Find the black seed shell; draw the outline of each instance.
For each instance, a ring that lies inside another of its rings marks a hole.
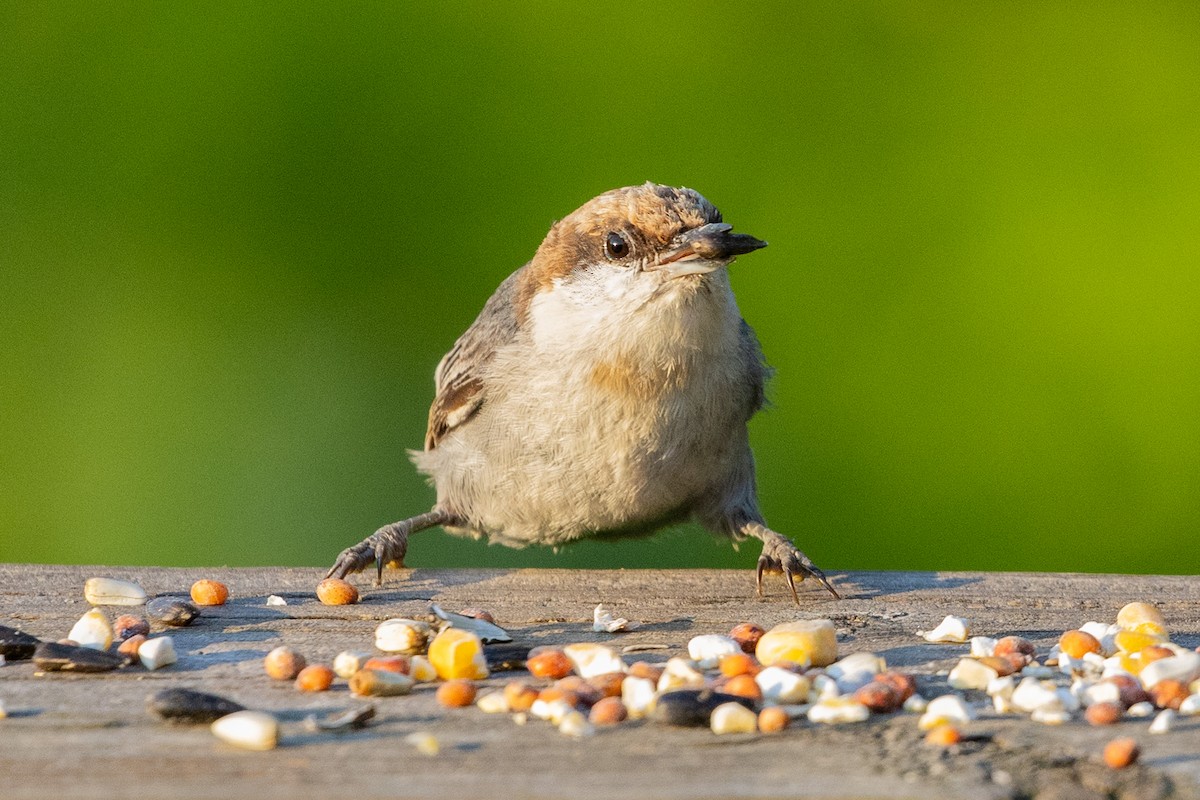
[[[221,717],[238,711],[245,710],[243,706],[231,700],[215,695],[183,688],[173,688],[159,691],[147,697],[147,707],[149,711],[169,721],[186,723],[210,723]]]

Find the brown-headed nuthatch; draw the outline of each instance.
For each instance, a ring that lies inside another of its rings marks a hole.
[[[717,209],[696,191],[649,184],[606,192],[553,225],[531,261],[505,280],[435,370],[436,395],[430,411],[423,452],[413,452],[414,464],[436,484],[437,500],[431,511],[384,527],[340,555],[328,574],[342,578],[373,563],[403,562],[409,534],[432,526],[513,546],[561,544],[584,537],[645,533],[688,518],[737,540],[752,536],[764,543],[757,567],[757,589],[761,597],[763,571],[782,571],[796,599],[794,579],[812,575],[838,597],[821,570],[788,539],[766,526],[756,498],[755,469],[746,423],[763,404],[766,368],[755,334],[741,316],[725,269],[736,257],[766,246],[766,241],[732,231]]]

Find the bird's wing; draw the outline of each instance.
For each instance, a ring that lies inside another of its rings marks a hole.
[[[740,325],[740,341],[743,363],[747,371],[746,378],[746,385],[749,391],[748,396],[747,420],[766,405],[765,385],[773,371],[766,363],[755,332],[743,318]]]
[[[517,270],[498,287],[472,325],[460,336],[451,349],[442,359],[435,372],[435,398],[431,406],[425,440],[425,451],[432,450],[448,432],[468,421],[485,402],[485,369],[498,349],[512,339],[520,326],[515,304],[517,299],[519,278],[522,270]]]

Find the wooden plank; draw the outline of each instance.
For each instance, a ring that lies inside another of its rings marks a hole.
[[[307,696],[262,674],[261,656],[284,643],[325,664],[343,649],[370,650],[374,625],[387,617],[425,614],[431,599],[449,610],[486,607],[521,643],[532,645],[604,640],[617,646],[662,644],[668,648],[631,657],[657,661],[685,651],[689,638],[751,620],[767,627],[789,619],[828,617],[840,628],[840,652],[873,651],[919,676],[924,695],[946,691],[945,678],[935,674],[950,667],[965,647],[925,644],[914,635],[952,613],[966,616],[980,635],[1020,633],[1047,651],[1061,632],[1093,619],[1110,621],[1128,600],[1147,600],[1160,605],[1176,641],[1191,648],[1200,645],[1200,582],[1191,577],[974,573],[856,572],[837,577],[846,599],[837,602],[813,585],[801,593],[803,605],[796,609],[777,580],[765,602],[754,599],[751,574],[738,571],[413,570],[393,574],[380,590],[359,577],[365,602],[352,607],[324,607],[313,598],[317,570],[123,568],[0,564],[0,621],[47,639],[62,638],[85,609],[82,582],[95,574],[137,580],[152,594],[185,594],[194,579],[211,576],[230,585],[234,599],[226,606],[207,610],[194,626],[174,632],[180,663],[155,673],[134,669],[100,675],[36,674],[29,661],[0,667],[0,696],[11,715],[0,723],[0,774],[5,798],[145,796],[171,798],[252,795],[261,799],[298,796],[527,797],[1023,797],[1070,790],[1069,796],[1200,797],[1200,718],[1182,719],[1168,736],[1147,735],[1148,720],[1129,720],[1102,730],[1078,721],[1052,728],[1023,719],[986,714],[967,731],[977,736],[949,754],[923,745],[913,715],[896,715],[836,729],[802,724],[776,737],[717,737],[706,730],[683,730],[637,721],[576,742],[537,720],[519,728],[505,715],[486,715],[473,708],[449,712],[438,707],[428,686],[410,696],[380,700],[377,726],[345,735],[316,735],[303,730],[303,716],[357,706],[341,682],[332,692]],[[146,695],[170,685],[203,689],[279,715],[284,729],[282,746],[267,753],[240,752],[215,740],[206,728],[161,724],[143,709]],[[1145,751],[1141,767],[1119,774],[1097,765],[1102,744],[1117,734],[1137,737]],[[591,632],[591,609],[600,602],[642,626],[616,636]],[[443,743],[440,756],[424,757],[403,741],[406,733],[429,730]],[[269,594],[284,596],[288,606],[266,606]],[[512,676],[500,673],[486,683],[499,687]]]

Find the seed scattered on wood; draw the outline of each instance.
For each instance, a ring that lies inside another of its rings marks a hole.
[[[86,600],[93,605],[115,605],[128,606],[145,604],[147,600],[147,594],[141,586],[133,582],[101,577],[87,579],[84,585],[84,595]]]
[[[441,705],[450,708],[457,708],[469,706],[474,702],[477,690],[475,685],[472,681],[463,679],[456,679],[443,682],[436,691],[436,698]]]
[[[177,662],[177,655],[171,636],[160,636],[143,641],[138,647],[137,657],[140,664],[148,670],[153,671]]]
[[[787,712],[783,709],[777,706],[769,706],[761,710],[758,716],[758,728],[760,732],[767,734],[777,733],[782,731],[790,725],[790,718]]]
[[[289,647],[281,646],[273,649],[265,656],[263,664],[265,673],[275,680],[293,680],[306,665],[304,657]]]
[[[316,588],[316,595],[319,601],[325,605],[336,606],[354,604],[358,602],[360,598],[357,588],[352,584],[344,580],[336,578],[326,578],[319,583]]]
[[[1065,632],[1061,637],[1058,644],[1063,653],[1075,659],[1081,659],[1087,653],[1101,653],[1102,649],[1100,642],[1093,636],[1081,630],[1073,630]]]
[[[1123,769],[1135,763],[1140,755],[1140,749],[1136,741],[1130,738],[1119,738],[1111,741],[1104,747],[1103,757],[1106,764],[1112,769]]]
[[[405,695],[410,693],[415,682],[411,676],[392,672],[363,669],[354,674],[349,681],[349,686],[352,693],[359,696],[390,696]]]
[[[377,656],[371,657],[361,664],[360,669],[368,669],[379,670],[398,673],[407,675],[411,673],[411,659],[406,656],[397,655],[393,656]]]
[[[200,614],[199,608],[189,602],[175,597],[157,597],[147,603],[146,608],[147,617],[151,620],[166,625],[176,627],[189,626]]]
[[[530,673],[536,677],[556,680],[571,674],[572,670],[571,662],[561,650],[555,649],[546,649],[538,651],[531,652],[526,662],[526,667]]]
[[[117,649],[118,653],[129,658],[131,663],[139,663],[138,649],[149,639],[145,634],[136,634],[128,638],[121,642]]]
[[[332,684],[334,677],[333,670],[326,665],[310,665],[303,668],[296,676],[295,686],[299,691],[308,692],[320,692],[327,691]]]
[[[113,639],[113,629],[104,612],[97,608],[93,608],[84,614],[75,624],[68,635],[69,639],[82,647],[86,647],[98,650],[106,650],[111,646]]]
[[[159,691],[147,697],[147,707],[150,712],[168,721],[184,723],[209,723],[234,712],[245,710],[243,706],[235,702],[216,695],[183,688],[172,688]]]
[[[197,581],[191,586],[190,593],[193,602],[202,606],[218,606],[226,603],[229,596],[228,586],[218,581],[209,579],[202,579]]]
[[[29,659],[33,657],[36,647],[41,642],[38,638],[8,626],[0,625],[0,656],[13,661]]]
[[[512,681],[504,686],[504,695],[510,709],[515,712],[528,711],[538,698],[539,690],[525,682],[519,681]]]
[[[114,639],[119,640],[124,640],[137,635],[148,636],[150,632],[150,624],[144,617],[126,614],[118,617],[113,624]]]
[[[1123,709],[1118,703],[1110,702],[1101,702],[1089,705],[1085,713],[1085,718],[1088,723],[1094,726],[1112,725],[1119,721],[1123,713]]]
[[[962,734],[959,728],[951,724],[941,724],[934,727],[928,731],[925,737],[925,742],[931,745],[945,747],[957,744],[962,741]]]
[[[610,696],[603,698],[592,706],[589,715],[589,721],[595,726],[611,726],[621,723],[629,716],[626,707],[619,697]]]
[[[721,704],[714,708],[710,716],[710,730],[719,735],[742,733],[753,733],[757,731],[758,716],[754,711],[738,703],[730,702]]]
[[[53,642],[42,642],[37,645],[33,655],[33,660],[38,669],[45,671],[99,672],[110,671],[127,665],[130,661],[125,656],[104,651]]]
[[[460,678],[479,680],[487,678],[489,673],[481,639],[469,631],[451,627],[442,630],[429,645],[429,659],[441,680]]]
[[[763,627],[753,623],[745,622],[735,625],[729,634],[730,638],[737,642],[743,651],[748,654],[754,654],[759,640],[766,631]]]
[[[752,705],[751,701],[731,695],[708,690],[683,689],[666,692],[658,697],[651,715],[655,721],[669,725],[683,727],[704,727],[709,725],[712,711],[723,703],[735,702],[748,707]]]
[[[899,709],[904,702],[891,684],[879,681],[873,681],[857,689],[853,696],[855,701],[865,706],[874,713],[890,713]]]
[[[1188,687],[1178,680],[1167,679],[1157,682],[1149,691],[1150,697],[1155,706],[1160,709],[1178,710],[1181,704],[1190,694]]]
[[[379,650],[389,653],[397,653],[411,655],[424,653],[433,634],[432,627],[426,622],[404,618],[393,618],[380,623],[375,632],[375,645]]]
[[[262,712],[242,710],[222,717],[212,723],[211,730],[216,737],[228,743],[241,748],[253,750],[270,750],[277,746],[279,731],[278,721],[271,715]]]
[[[376,710],[372,704],[342,712],[323,718],[311,715],[305,718],[305,726],[311,731],[325,731],[336,732],[360,729],[367,726],[370,720],[374,718]]]

